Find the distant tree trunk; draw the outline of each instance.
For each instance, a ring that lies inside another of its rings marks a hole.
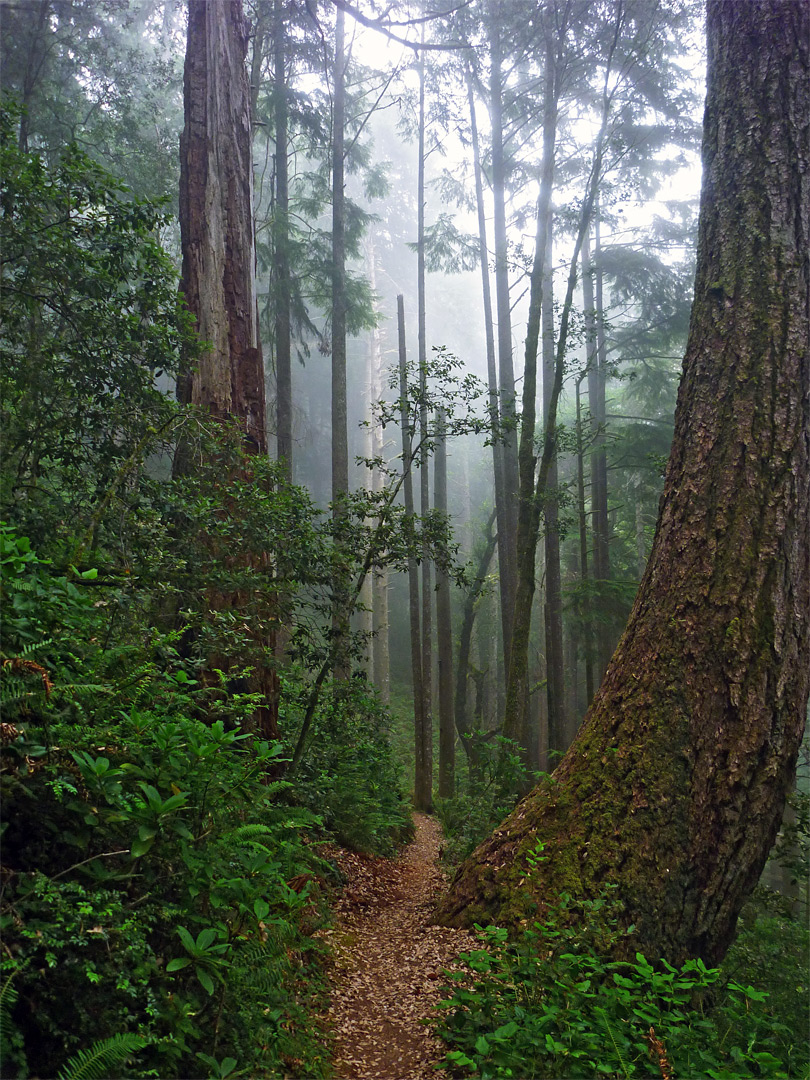
[[[276,369],[276,422],[277,458],[282,463],[284,477],[292,483],[292,385],[291,362],[291,296],[289,256],[289,212],[288,145],[288,114],[286,68],[286,39],[284,17],[284,0],[274,0],[273,17],[275,157],[275,204],[273,216],[274,245],[275,311],[274,329]]]
[[[577,500],[579,547],[580,581],[582,588],[582,598],[580,612],[582,623],[582,648],[585,672],[587,707],[591,704],[595,690],[593,654],[593,634],[591,611],[587,520],[585,494],[584,461],[585,457],[581,400],[581,386],[583,379],[587,377],[587,370],[576,379],[576,449],[577,471]]]
[[[419,58],[419,115],[417,193],[417,255],[418,357],[421,400],[419,413],[420,423],[419,473],[420,479],[420,513],[423,518],[430,512],[429,451],[428,443],[427,374],[426,318],[425,217],[425,84],[424,51]],[[429,770],[432,786],[432,710],[433,688],[433,655],[431,562],[429,546],[424,542],[421,563],[421,585],[422,682],[424,725],[424,736],[430,745]],[[426,810],[432,801],[432,791],[427,805]],[[424,23],[421,36],[424,42]],[[425,752],[429,749],[426,741]]]
[[[472,726],[469,719],[467,701],[467,683],[470,673],[470,661],[472,642],[472,636],[478,604],[484,587],[488,570],[495,550],[497,539],[493,531],[495,516],[494,512],[490,517],[474,580],[463,602],[456,671],[456,682],[454,708],[455,725],[471,766],[475,767],[479,761],[475,743],[472,738]]]
[[[564,889],[578,898],[597,895],[604,884],[614,882],[636,932],[623,947],[677,963],[696,954],[712,965],[721,961],[733,937],[739,911],[758,879],[778,830],[805,724],[810,668],[810,188],[802,163],[810,158],[810,7],[787,0],[755,0],[743,5],[712,0],[707,7],[708,75],[696,291],[675,421],[675,431],[654,544],[630,620],[583,727],[551,782],[534,790],[461,868],[440,909],[443,920],[456,924],[517,917],[527,895],[542,908]],[[541,837],[547,859],[531,871],[524,857]]]
[[[517,526],[517,586],[512,633],[512,649],[507,659],[507,692],[503,732],[506,737],[515,740],[524,751],[528,749],[528,653],[535,585],[535,563],[541,512],[540,496],[546,494],[549,472],[556,457],[556,408],[560,390],[554,364],[544,397],[546,403],[545,437],[552,440],[544,465],[543,488],[537,488],[535,483],[536,455],[537,361],[541,327],[545,265],[550,227],[557,114],[553,46],[549,43],[546,54],[543,130],[543,161],[540,191],[537,202],[535,250],[531,278],[529,314],[527,322],[519,453],[520,481]]]
[[[545,589],[544,616],[546,643],[546,685],[548,728],[548,752],[564,752],[570,744],[574,734],[569,723],[564,684],[564,660],[562,606],[562,579],[560,561],[559,505],[557,455],[555,451],[549,470],[548,497],[544,504]],[[542,314],[543,402],[544,417],[548,414],[551,402],[555,366],[553,296],[552,235],[552,221],[549,213],[548,232],[546,244]]]
[[[194,372],[177,387],[180,399],[206,409],[216,420],[237,420],[248,453],[267,454],[264,371],[258,330],[252,188],[250,97],[246,66],[247,32],[241,1],[190,0],[184,80],[185,124],[181,137],[180,227],[183,257],[181,286],[188,307],[196,319],[199,336],[211,346],[202,353]],[[263,735],[276,736],[278,682],[273,669],[260,660],[252,678],[252,689],[264,695],[256,720]],[[263,620],[258,618],[251,633],[260,649],[269,653],[274,644],[271,631],[262,628]],[[179,474],[191,469],[186,447],[179,446],[174,469]],[[244,599],[237,593],[211,600],[219,606],[239,607]],[[265,557],[252,554],[259,562]]]
[[[519,475],[515,380],[514,376],[506,219],[505,164],[503,137],[503,84],[500,27],[502,17],[500,0],[490,0],[490,117],[492,145],[492,187],[494,206],[494,265],[498,336],[498,354],[501,420],[503,424],[503,440],[501,454],[503,485],[503,525],[498,527],[499,571],[502,577],[502,622],[504,629],[504,654],[507,671],[511,652],[517,577],[517,531]]]
[[[510,547],[510,527],[507,515],[507,501],[504,476],[504,445],[501,437],[499,399],[489,262],[489,253],[481,160],[472,75],[468,67],[467,72],[467,85],[479,236],[479,257],[481,266],[489,401],[490,428],[492,435],[493,475],[497,526],[496,530],[499,565],[507,569],[499,575],[501,624],[504,642],[509,642],[513,610],[510,579],[508,568],[513,557]]]
[[[409,611],[412,680],[414,707],[415,778],[414,802],[417,810],[427,812],[432,808],[432,729],[425,711],[419,595],[419,572],[416,556],[410,555],[408,559]],[[404,299],[401,295],[397,296],[401,422],[403,453],[403,492],[405,511],[410,518],[414,513],[411,422],[409,407],[406,367],[407,362],[405,332]]]
[[[445,569],[437,566],[436,577],[436,619],[438,650],[439,757],[438,793],[440,798],[451,798],[455,792],[455,731],[453,709],[452,627],[451,612],[450,579]],[[434,462],[435,510],[447,518],[447,466],[446,419],[443,410],[438,409],[436,423],[437,430]]]
[[[336,10],[335,43],[333,74],[332,157],[332,299],[331,322],[332,348],[331,381],[331,408],[332,510],[336,528],[336,543],[340,543],[340,524],[346,513],[345,501],[349,491],[348,454],[346,335],[345,200],[345,73],[346,65],[344,12],[339,6]],[[349,673],[348,640],[349,636],[348,579],[339,556],[333,579],[333,624],[332,628],[335,678],[346,679]]]
[[[390,677],[388,617],[388,570],[379,568],[371,576],[371,650],[372,656],[371,677],[383,703],[388,704],[390,697]],[[376,326],[371,330],[369,356],[369,395],[372,412],[376,402],[382,399],[384,392],[384,361],[380,330]],[[372,417],[369,429],[369,456],[373,459],[381,458],[385,450],[384,433],[380,424]],[[368,274],[372,293],[377,294],[376,260],[373,233],[368,235]],[[385,483],[385,479],[380,469],[374,468],[371,475],[371,489],[380,495]]]

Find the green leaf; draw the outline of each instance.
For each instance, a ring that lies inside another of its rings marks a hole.
[[[214,941],[216,937],[216,931],[210,927],[204,929],[198,934],[196,942],[196,949],[199,951],[205,951]]]
[[[193,962],[188,958],[175,958],[168,963],[166,967],[166,972],[172,972],[180,970],[190,965]]]
[[[198,980],[209,995],[213,995],[214,991],[214,983],[210,975],[203,969],[198,967],[195,971]]]
[[[480,1055],[485,1056],[490,1052],[490,1045],[485,1037],[482,1035],[477,1038],[475,1045],[475,1049]]]
[[[132,857],[136,859],[141,857],[147,853],[150,850],[154,843],[154,838],[149,839],[138,839],[132,844],[131,853]]]

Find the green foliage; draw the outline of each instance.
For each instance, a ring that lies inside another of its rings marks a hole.
[[[134,1052],[143,1048],[146,1042],[138,1036],[122,1034],[95,1043],[89,1050],[81,1051],[70,1059],[59,1075],[59,1080],[104,1080],[112,1075]]]
[[[177,373],[183,356],[194,353],[195,345],[187,313],[181,311],[174,268],[154,235],[168,220],[160,205],[133,199],[126,188],[74,146],[67,148],[57,164],[49,168],[39,155],[20,151],[14,133],[15,110],[4,102],[0,116],[0,240],[2,247],[3,324],[0,333],[0,383],[3,468],[0,492],[6,513],[38,547],[52,549],[68,528],[75,534],[100,526],[94,512],[124,486],[133,498],[131,478],[147,455],[158,447],[175,418],[176,408],[155,380]]]
[[[457,793],[453,798],[436,800],[436,813],[441,823],[445,839],[444,850],[445,859],[451,865],[455,865],[467,857],[513,809],[521,792],[537,784],[543,774],[532,774],[523,763],[519,749],[514,741],[482,732],[472,732],[467,760],[459,763]]]
[[[720,969],[707,969],[700,959],[689,960],[678,970],[662,959],[653,965],[638,951],[633,960],[617,961],[604,959],[621,936],[609,895],[598,901],[576,904],[566,895],[542,923],[537,922],[513,942],[500,927],[479,928],[480,948],[462,955],[463,969],[453,972],[439,1032],[451,1048],[445,1058],[454,1075],[527,1078],[652,1077],[669,1076],[727,1078],[805,1076],[807,1053],[795,1045],[801,1035],[796,1030],[792,1045],[783,1021],[762,991],[728,978]]]

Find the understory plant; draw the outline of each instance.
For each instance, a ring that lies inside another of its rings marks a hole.
[[[513,940],[499,927],[478,928],[480,948],[461,955],[462,969],[447,974],[450,981],[438,1029],[449,1048],[445,1061],[452,1075],[487,1078],[577,1078],[610,1077],[689,1078],[807,1077],[808,1055],[803,1031],[791,1030],[769,1002],[767,994],[693,958],[677,969],[663,960],[651,962],[639,952],[627,962],[607,959],[619,936],[613,903],[608,893],[603,899],[577,904],[563,895],[557,908]]]

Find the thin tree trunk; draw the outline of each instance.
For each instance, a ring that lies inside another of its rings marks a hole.
[[[494,251],[494,266],[498,333],[498,354],[501,420],[503,425],[503,441],[501,454],[503,481],[503,528],[499,525],[499,571],[504,581],[501,595],[506,605],[502,612],[505,663],[508,670],[512,639],[517,581],[517,509],[519,482],[515,380],[514,376],[506,219],[505,164],[503,137],[503,95],[501,42],[500,38],[501,0],[491,0],[489,8],[490,26],[490,108],[492,172]]]
[[[349,492],[347,406],[345,230],[345,181],[344,177],[345,137],[345,19],[343,9],[336,8],[334,68],[333,73],[332,188],[332,316],[331,411],[332,509],[336,530],[336,543],[340,546],[340,524],[346,513],[346,498]],[[339,556],[333,578],[333,640],[334,674],[337,679],[347,679],[350,670],[348,653],[349,615],[347,601],[348,581]]]
[[[603,296],[603,275],[600,258],[601,250],[598,199],[594,223],[594,250],[593,277],[595,308],[596,348],[593,387],[594,394],[590,402],[592,421],[595,427],[592,454],[592,485],[595,563],[599,580],[607,583],[610,579],[610,525],[608,507],[606,438],[606,376],[607,354],[605,334]],[[598,623],[597,630],[600,675],[607,668],[615,642],[610,620],[605,618]]]
[[[274,72],[275,170],[275,203],[273,219],[274,242],[275,312],[274,328],[276,369],[276,422],[277,458],[282,464],[284,477],[292,483],[292,385],[291,362],[291,294],[289,256],[289,187],[287,150],[288,144],[288,115],[286,69],[286,42],[284,16],[284,0],[274,0],[274,25],[273,30]]]
[[[637,928],[623,948],[679,964],[692,955],[717,965],[732,940],[741,907],[757,882],[777,832],[805,726],[810,668],[810,185],[800,163],[810,158],[810,8],[784,0],[758,0],[742,5],[713,1],[707,6],[708,68],[696,287],[673,440],[653,547],[629,622],[576,741],[548,784],[536,789],[462,867],[441,909],[444,920],[458,923],[520,917],[521,896],[542,909],[564,890],[578,898],[597,897],[607,882],[617,885],[626,920]],[[546,859],[529,872],[525,857],[542,838]]]
[[[549,470],[548,497],[544,502],[545,591],[544,616],[546,643],[546,677],[548,752],[565,752],[573,738],[568,719],[564,685],[564,662],[560,552],[558,477],[557,455],[555,451]],[[545,259],[542,313],[543,404],[544,418],[548,415],[554,378],[554,327],[553,304],[552,221],[549,213]]]
[[[584,663],[587,707],[591,705],[595,690],[593,651],[593,631],[592,627],[588,547],[588,537],[585,492],[584,465],[584,445],[581,400],[581,385],[587,371],[576,379],[576,434],[578,532],[579,538],[580,580],[583,587],[581,609]]]
[[[440,798],[451,798],[455,792],[455,733],[453,707],[452,631],[450,582],[446,569],[437,566],[436,619],[438,650],[439,758],[438,794]],[[436,423],[437,432],[434,463],[435,489],[434,506],[438,513],[447,518],[447,464],[446,421],[444,410],[438,409]]]
[[[507,519],[507,500],[504,475],[504,450],[500,421],[498,378],[496,359],[485,206],[480,149],[472,76],[469,66],[466,71],[478,223],[479,256],[481,264],[490,424],[492,443],[494,490],[497,526],[498,562],[504,569],[499,575],[500,607],[503,641],[509,642],[513,612],[509,567],[514,554],[510,549],[510,525]]]
[[[427,391],[426,305],[425,232],[425,85],[424,51],[419,58],[419,118],[417,196],[417,255],[418,359],[421,400],[419,412],[420,424],[419,474],[420,478],[420,514],[424,519],[430,510],[430,499]],[[429,545],[424,541],[421,563],[421,586],[422,682],[425,753],[430,752],[428,771],[432,788],[432,710],[433,688],[433,654],[431,564]],[[419,808],[429,809],[432,799],[432,791],[427,796],[427,805]],[[424,23],[421,36],[424,42]]]
[[[422,666],[422,644],[420,618],[418,562],[413,554],[408,559],[409,616],[414,714],[415,772],[414,802],[416,809],[425,812],[430,810],[432,803],[432,731],[426,720]],[[397,298],[398,323],[400,395],[403,460],[403,494],[406,514],[412,519],[414,512],[412,469],[413,457],[407,379],[407,363],[405,333],[404,298],[401,294]]]

